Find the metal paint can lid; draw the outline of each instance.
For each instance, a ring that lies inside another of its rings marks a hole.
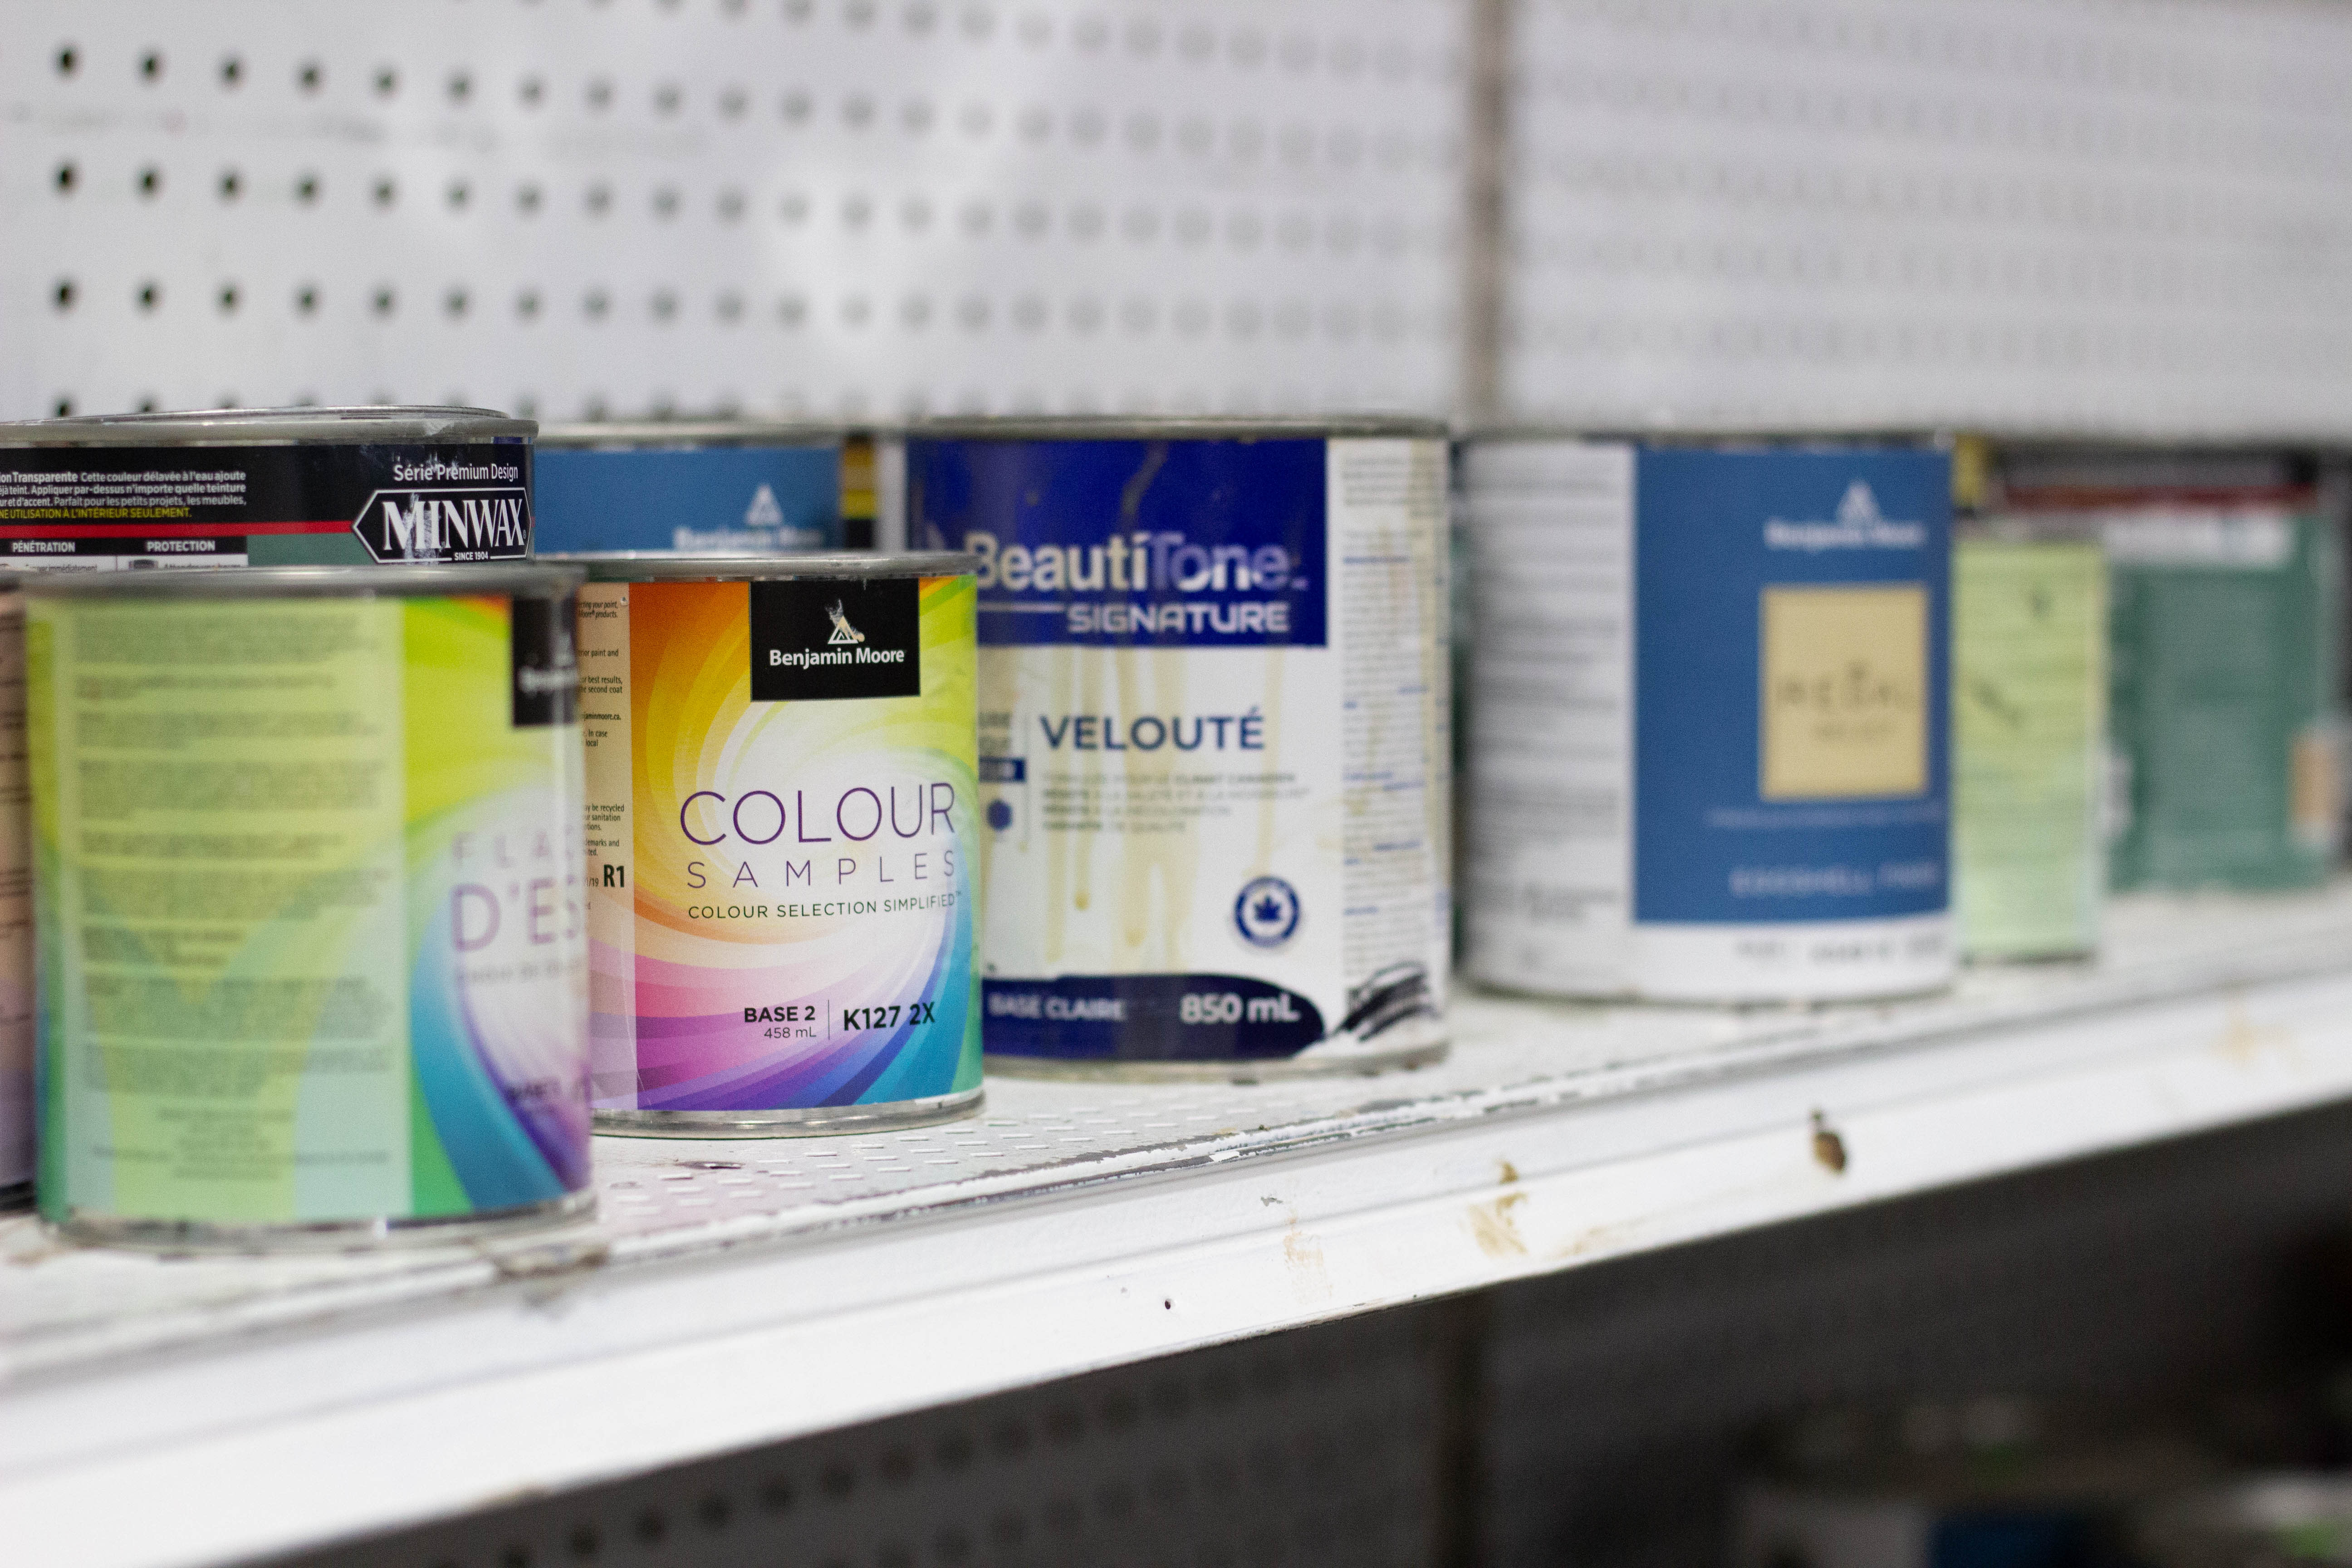
[[[828,578],[863,579],[973,575],[979,565],[972,554],[952,552],[839,552],[774,554],[685,555],[655,552],[554,553],[538,559],[584,568],[590,581],[627,582],[667,580],[732,581]]]
[[[685,450],[709,448],[839,447],[848,433],[841,427],[816,424],[741,419],[591,422],[541,425],[537,440],[541,447],[574,450]]]
[[[16,583],[31,598],[223,599],[341,597],[445,597],[486,595],[533,597],[557,596],[575,591],[585,579],[579,567],[543,562],[517,563],[259,566],[227,569],[167,569],[85,572],[37,572],[20,574]]]
[[[367,406],[232,409],[78,416],[72,418],[0,423],[0,447],[115,447],[370,445],[529,441],[537,434],[537,422],[492,410],[458,406],[371,405]]]

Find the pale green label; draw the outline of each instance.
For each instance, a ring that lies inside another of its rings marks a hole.
[[[404,900],[403,607],[398,601],[341,598],[170,605],[38,603],[32,613],[39,837],[46,867],[43,918],[53,1074],[47,1159],[80,1211],[238,1224],[407,1213],[412,1190],[407,938]]]
[[[1953,568],[1954,895],[1964,952],[2018,957],[2087,952],[2096,945],[2105,879],[2105,847],[2098,817],[2105,700],[2106,576],[2103,551],[2091,543],[1964,541],[1955,545]]]

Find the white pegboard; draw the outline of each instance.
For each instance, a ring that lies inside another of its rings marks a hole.
[[[2352,422],[2352,7],[2294,0],[1522,0],[1514,36],[1502,398],[1513,415],[1591,423],[1766,424],[1818,427],[1963,423],[2018,428],[2195,435],[2344,436]]]
[[[1447,405],[1456,368],[1463,11],[1446,0],[431,0],[324,5],[299,0],[20,0],[0,47],[0,221],[11,237],[0,268],[0,416],[295,401],[461,400],[560,418],[720,409],[882,417],[928,411],[1245,411]]]

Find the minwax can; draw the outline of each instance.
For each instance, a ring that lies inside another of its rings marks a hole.
[[[0,564],[14,569],[98,569],[314,563],[348,564],[522,561],[532,553],[532,421],[473,408],[387,406],[236,410],[114,416],[0,424]]]
[[[333,1247],[562,1218],[589,1206],[588,1024],[574,637],[577,570],[518,564],[33,574],[25,585],[43,1093],[39,1199],[47,1218],[81,1238],[179,1248]]]
[[[959,554],[835,553],[770,558],[582,556],[592,578],[581,603],[596,1121],[601,1131],[654,1135],[749,1136],[877,1130],[970,1115],[981,1103],[981,1036],[975,969],[975,591],[971,560]]]
[[[909,527],[926,542],[975,553],[980,600],[984,1034],[992,1070],[1087,1076],[1244,1079],[1413,1065],[1444,1053],[1449,920],[1445,519],[1447,452],[1441,426],[1408,421],[1061,420],[941,423],[912,431],[906,445]]]
[[[1486,435],[1466,445],[1465,486],[1476,564],[1466,949],[1469,972],[1494,984],[1555,994],[1714,1002],[1832,1000],[1922,992],[1948,983],[1956,964],[1948,915],[1947,756],[1950,462],[1936,444],[1908,441],[1585,439],[1538,432]]]
[[[845,491],[842,435],[835,429],[746,420],[678,420],[545,426],[538,436],[535,490],[539,553],[668,552],[693,554],[771,553],[833,550],[842,547]]]
[[[23,597],[14,576],[0,576],[0,1208],[19,1206],[32,1197],[36,1163],[36,1096],[31,860],[26,763],[24,619]]]

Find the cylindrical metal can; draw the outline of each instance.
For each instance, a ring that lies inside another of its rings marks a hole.
[[[2277,451],[2011,444],[2000,453],[2002,509],[2040,525],[2093,531],[2103,542],[2110,574],[2108,865],[2111,888],[2272,889],[2318,885],[2333,872],[2341,847],[2343,702],[2337,685],[2343,619],[2344,525],[2308,460]]]
[[[2106,885],[2106,846],[2104,834],[2107,630],[2105,556],[2095,533],[2036,525],[2028,520],[1972,506],[1956,527],[1953,558],[1953,907],[1963,956],[1992,960],[2084,956],[2098,948]]]
[[[1446,1047],[1448,779],[1444,433],[1424,421],[1066,420],[940,423],[908,436],[908,525],[926,542],[976,553],[980,591],[984,1037],[992,1068],[1058,1075],[1239,1079],[1362,1070],[1435,1060]]]
[[[590,1205],[587,996],[574,640],[577,570],[520,563],[503,567],[268,568],[240,572],[44,574],[26,579],[29,735],[41,994],[42,1212],[73,1236],[141,1245],[261,1248],[339,1246],[574,1215]]]
[[[532,553],[532,421],[473,408],[388,406],[234,410],[97,416],[0,425],[0,564],[17,569],[491,562],[525,560]]]
[[[844,474],[842,435],[835,429],[746,420],[550,425],[539,431],[535,489],[539,553],[669,552],[691,554],[765,554],[840,549],[843,543]]]
[[[1716,1002],[1838,999],[1916,993],[1948,984],[1956,964],[1948,917],[1947,762],[1949,454],[1933,442],[1610,439],[1503,433],[1472,440],[1464,457],[1476,566],[1466,966],[1486,983],[1548,994]]]
[[[24,602],[16,577],[0,574],[0,1209],[18,1207],[32,1199],[36,1167],[37,1110],[30,830],[26,770]]]
[[[779,557],[588,556],[581,619],[597,1124],[602,1131],[651,1135],[751,1136],[877,1130],[969,1115],[981,1102],[981,1038],[975,971],[975,592],[970,559],[955,553]]]

